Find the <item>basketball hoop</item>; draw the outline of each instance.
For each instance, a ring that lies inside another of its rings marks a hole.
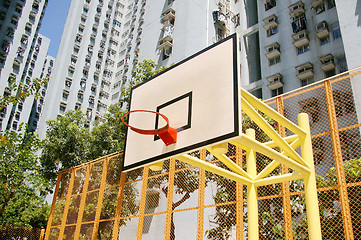
[[[177,130],[169,126],[169,119],[164,115],[158,112],[147,110],[131,110],[133,111],[129,111],[122,115],[121,119],[123,123],[133,131],[140,134],[147,135],[158,135],[161,139],[167,146],[176,143],[177,137]],[[135,113],[137,112],[143,112],[152,113],[156,114],[160,116],[166,121],[166,125],[163,127],[155,129],[149,129],[151,130],[138,128],[132,126],[125,122],[124,117],[130,114],[131,113]]]

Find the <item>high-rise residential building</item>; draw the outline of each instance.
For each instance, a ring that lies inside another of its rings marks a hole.
[[[354,1],[320,0],[261,0],[251,1],[229,0],[201,0],[197,1],[157,0],[83,0],[71,2],[57,57],[50,89],[53,91],[45,102],[47,111],[43,116],[39,125],[44,125],[46,119],[54,118],[68,110],[80,109],[86,112],[90,124],[94,120],[99,119],[106,112],[109,105],[118,102],[121,96],[121,88],[127,84],[132,77],[132,69],[140,61],[146,58],[156,61],[161,65],[168,65],[178,62],[235,32],[239,34],[241,45],[240,49],[242,86],[257,96],[265,99],[283,93],[361,65],[357,52],[361,47],[357,39],[360,34],[357,5]],[[346,14],[352,11],[356,14]]]
[[[17,94],[11,92],[9,87],[13,78],[17,82],[29,83],[31,79],[41,76],[40,75],[47,52],[50,40],[45,37],[38,34],[41,23],[48,0],[41,1],[37,0],[28,1],[22,0],[3,0],[0,6],[0,42],[1,46],[0,53],[0,91],[2,95],[11,94]],[[1,129],[16,129],[21,122],[28,123],[31,107],[34,99],[30,97],[23,102],[16,105],[11,105],[1,111],[0,118]]]
[[[351,7],[343,3],[338,4],[333,0],[318,1],[314,0],[283,1],[275,0],[262,0],[257,1],[239,1],[234,5],[236,9],[240,9],[241,25],[235,30],[241,34],[242,42],[242,75],[245,87],[259,97],[268,98],[300,87],[321,79],[326,78],[348,70],[348,57],[345,53],[345,42],[341,29],[347,26],[357,25],[357,21],[341,21],[339,12],[346,8]]]
[[[30,132],[36,131],[37,129],[40,117],[43,111],[44,99],[46,95],[48,90],[48,85],[44,86],[40,89],[40,95],[38,99],[34,99],[32,104],[31,111],[28,121],[28,127]],[[52,73],[55,61],[55,58],[51,56],[47,55],[43,63],[39,78],[46,78],[50,80],[51,78]]]

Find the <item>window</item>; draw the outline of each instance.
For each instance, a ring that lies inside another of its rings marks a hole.
[[[63,100],[68,100],[69,94],[69,92],[67,91],[63,91],[63,95],[62,93]]]
[[[278,26],[271,28],[267,30],[267,37],[269,37],[274,35],[278,33]]]
[[[336,73],[335,69],[331,69],[333,70],[325,71],[325,76],[326,78],[331,77],[335,75],[336,75]]]
[[[316,164],[320,164],[324,159],[324,146],[323,139],[320,137],[312,139],[312,145],[313,151],[314,163]]]
[[[317,15],[325,11],[325,6],[323,2],[322,2],[314,8],[315,12]]]
[[[90,96],[89,99],[89,104],[94,104],[94,100],[95,101],[93,96]]]
[[[81,106],[81,104],[80,103],[76,103],[75,106],[75,110],[80,110]]]
[[[297,48],[297,55],[299,55],[309,51],[310,50],[309,45],[310,44],[307,44],[302,46]]]
[[[271,95],[272,93],[272,97],[279,96],[277,95],[283,94],[283,87],[279,88],[272,90]]]
[[[332,35],[332,40],[340,39],[341,38],[341,34],[340,27],[338,22],[331,24],[330,27]]]
[[[17,126],[18,122],[16,121],[14,121],[12,125],[12,129],[15,130],[17,129]]]
[[[308,78],[306,79],[302,79],[301,82],[301,86],[305,86],[309,84],[313,83],[313,79],[312,78]]]
[[[16,26],[18,22],[18,17],[14,15],[13,17],[12,15],[11,22],[12,24]]]
[[[78,33],[75,40],[78,44],[79,43],[82,41],[82,36],[79,34]]]
[[[314,98],[316,97],[311,97],[311,98],[304,100],[298,103],[301,105],[301,112],[308,113],[311,125],[314,123],[319,121],[320,117],[320,108],[318,103],[318,99]]]
[[[78,101],[79,99],[82,100],[83,98],[83,91],[79,91],[77,97],[78,95]]]
[[[274,64],[280,63],[281,60],[279,55],[278,57],[276,57],[269,59],[269,66],[276,65]]]
[[[335,0],[326,0],[326,4],[328,9],[333,9],[331,8],[335,7]]]
[[[336,57],[336,62],[338,67],[339,73],[341,73],[347,71],[348,69],[346,60],[345,55],[340,56]]]
[[[20,112],[16,112],[15,116],[15,120],[19,121],[20,117]]]
[[[12,28],[10,26],[7,30],[6,35],[11,38],[14,36],[14,31],[16,31]]]
[[[30,33],[32,28],[32,25],[30,23],[26,23],[25,30],[25,31]]]
[[[65,103],[61,103],[59,107],[59,109],[60,113],[64,113],[66,109],[66,104]]]
[[[92,116],[92,109],[88,108],[87,110],[87,114],[86,112],[87,115],[87,117],[89,120]]]
[[[265,11],[266,11],[276,6],[276,0],[266,0],[265,7]]]
[[[336,90],[334,90],[333,93],[335,108],[337,118],[338,117],[342,116],[349,113],[354,113],[355,111],[355,107],[354,103],[353,96],[352,92],[343,92]]]
[[[168,47],[170,48],[164,48],[162,51],[162,60],[164,60],[170,57],[170,56],[172,52],[172,47]]]
[[[6,13],[4,12],[0,12],[0,20],[3,21],[5,19],[6,15]],[[21,14],[21,11],[20,12]]]
[[[264,98],[263,97],[262,92],[262,88],[257,88],[259,89],[251,90],[250,93],[252,94],[256,97],[260,99]]]
[[[81,80],[80,82],[80,86],[81,88],[85,88],[86,86],[86,81],[85,80]]]
[[[65,82],[65,86],[67,87],[71,87],[72,81],[70,78],[67,78]]]

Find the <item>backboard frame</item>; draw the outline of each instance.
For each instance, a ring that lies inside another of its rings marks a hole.
[[[240,137],[242,133],[241,126],[240,89],[240,76],[239,50],[239,39],[237,33],[230,36],[198,52],[168,68],[164,71],[133,87],[130,94],[130,102],[128,106],[128,111],[134,110],[131,105],[133,97],[133,91],[142,86],[156,79],[160,76],[174,69],[204,53],[228,41],[232,41],[232,56],[233,65],[232,67],[233,71],[232,76],[233,106],[234,104],[233,111],[233,131],[226,134],[202,141],[188,146],[164,153],[154,157],[131,164],[127,164],[126,160],[128,131],[130,131],[130,128],[126,133],[126,137],[124,145],[124,157],[122,165],[122,171],[129,171],[139,167],[168,159],[172,157],[194,151]],[[191,105],[192,97],[192,93],[187,93],[184,95],[174,99],[171,101],[176,101],[180,99],[188,99]],[[164,106],[157,106],[157,109],[145,109],[155,111],[160,109]],[[185,128],[189,128],[191,124],[190,119]],[[127,121],[129,122],[131,117],[130,115]],[[154,139],[156,142],[157,138],[155,135]],[[163,105],[169,104],[167,102]],[[190,116],[192,113],[190,110]]]

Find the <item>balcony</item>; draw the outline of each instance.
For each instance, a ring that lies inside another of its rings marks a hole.
[[[297,33],[293,35],[292,36],[295,41],[293,43],[296,48],[298,48],[305,45],[309,44],[310,40],[309,42],[307,31],[305,30],[302,31]]]
[[[290,14],[292,18],[297,18],[297,17],[305,14],[305,12],[304,3],[301,1],[299,1],[289,6],[290,12]]]
[[[329,54],[320,58],[321,65],[321,69],[325,72],[335,69],[335,66],[334,59],[333,55]]]
[[[275,43],[271,45],[265,47],[266,51],[267,51],[266,56],[268,59],[272,59],[280,56],[281,52],[280,54],[280,45],[277,43]]]
[[[263,20],[265,24],[264,27],[267,30],[274,28],[278,26],[278,24],[277,20],[278,20],[277,16],[273,14],[274,15],[272,15],[268,17]]]
[[[330,32],[329,33],[328,25],[326,21],[324,21],[315,26],[316,32],[317,37],[321,39],[328,37]]]
[[[159,42],[159,46],[158,49],[160,50],[168,48],[172,48],[173,44],[172,41],[173,41],[172,37],[168,36],[163,37]]]
[[[171,8],[170,8],[166,10],[162,13],[162,17],[161,20],[162,22],[166,22],[168,21],[170,22],[174,20],[175,18],[175,10]]]
[[[314,76],[313,67],[314,66],[310,63],[306,63],[306,64],[301,65],[297,67],[296,68],[297,72],[298,72],[297,76],[299,80],[303,80],[311,78]]]
[[[270,89],[273,90],[280,88],[284,86],[283,81],[283,76],[279,73],[276,74],[269,77],[267,77],[267,79],[270,83],[266,86]]]
[[[323,4],[324,0],[313,0],[311,3],[313,8],[317,8],[319,5]]]

